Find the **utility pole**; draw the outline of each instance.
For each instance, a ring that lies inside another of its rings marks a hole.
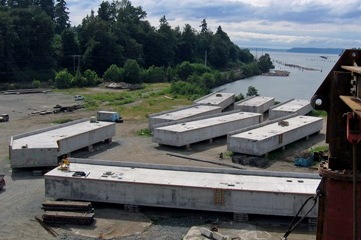
[[[73,72],[75,73],[79,71],[80,71],[80,57],[82,57],[82,55],[71,55],[73,59]],[[77,58],[77,69],[75,66],[75,58]]]

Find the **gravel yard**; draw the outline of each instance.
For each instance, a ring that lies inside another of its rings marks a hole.
[[[33,176],[31,170],[12,170],[9,165],[8,148],[11,136],[52,125],[57,121],[68,118],[73,120],[93,116],[96,112],[87,112],[83,108],[70,113],[65,113],[42,115],[32,115],[33,112],[52,109],[56,104],[65,105],[78,104],[82,101],[75,101],[73,96],[60,93],[48,92],[50,93],[7,95],[0,95],[0,113],[6,113],[10,115],[10,122],[0,123],[0,174],[5,174],[6,186],[4,191],[0,193],[0,203],[2,208],[0,212],[0,239],[54,239],[39,223],[34,220],[35,215],[40,218],[42,214],[41,203],[45,200],[44,191],[44,178],[40,176]],[[59,234],[58,239],[181,239],[185,236],[192,226],[204,226],[209,227],[213,224],[218,224],[220,232],[243,239],[280,239],[292,219],[286,218],[263,218],[259,216],[251,217],[247,224],[237,224],[232,222],[232,215],[226,214],[166,209],[142,208],[140,213],[129,213],[122,210],[122,206],[114,205],[95,204],[96,220],[94,226],[88,227],[66,226],[60,226],[52,228]],[[169,156],[168,153],[184,155],[188,157],[247,168],[233,163],[229,157],[219,159],[219,154],[227,151],[225,138],[215,139],[212,144],[205,142],[192,145],[192,149],[175,148],[160,146],[152,142],[150,137],[144,137],[136,136],[136,132],[141,129],[147,128],[148,122],[139,120],[124,119],[124,123],[117,124],[116,134],[111,144],[100,144],[95,146],[93,152],[79,151],[73,154],[72,157],[85,157],[99,159],[193,166],[220,167],[214,164]],[[279,171],[290,171],[315,172],[315,169],[295,167],[288,157],[296,151],[324,144],[324,132],[312,137],[307,141],[301,141],[281,155],[281,160],[271,161],[266,170]],[[294,235],[292,239],[315,239],[315,230],[302,226],[299,233]]]

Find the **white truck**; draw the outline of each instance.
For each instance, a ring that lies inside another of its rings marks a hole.
[[[97,118],[96,116],[97,121],[105,121],[121,123],[124,121],[118,112],[106,111],[98,111],[97,114]]]

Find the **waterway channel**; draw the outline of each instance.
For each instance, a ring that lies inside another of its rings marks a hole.
[[[214,91],[229,92],[234,93],[237,95],[242,93],[245,97],[249,86],[254,86],[258,91],[261,96],[275,97],[277,102],[278,101],[282,102],[291,99],[303,99],[310,100],[311,98],[339,58],[339,55],[311,54],[294,53],[282,52],[269,52],[272,61],[275,66],[275,70],[284,70],[290,72],[289,76],[264,76],[260,75],[236,81],[213,89]],[[317,70],[305,70],[301,68],[285,66],[285,64],[297,65],[306,68],[312,68]],[[256,53],[252,52],[255,57]]]

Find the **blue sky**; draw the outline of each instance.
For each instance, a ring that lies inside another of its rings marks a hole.
[[[335,48],[346,48],[361,47],[361,0],[355,0],[197,0],[131,0],[133,6],[141,6],[147,13],[147,20],[155,27],[159,26],[159,20],[164,14],[171,26],[183,28],[186,23],[190,24],[194,29],[199,30],[200,22],[205,18],[211,31],[215,32],[219,25],[228,34],[232,41],[242,47],[275,48],[308,47]],[[102,0],[67,0],[67,5],[69,9],[71,24],[76,25],[80,24],[82,19],[93,9],[96,13]]]

